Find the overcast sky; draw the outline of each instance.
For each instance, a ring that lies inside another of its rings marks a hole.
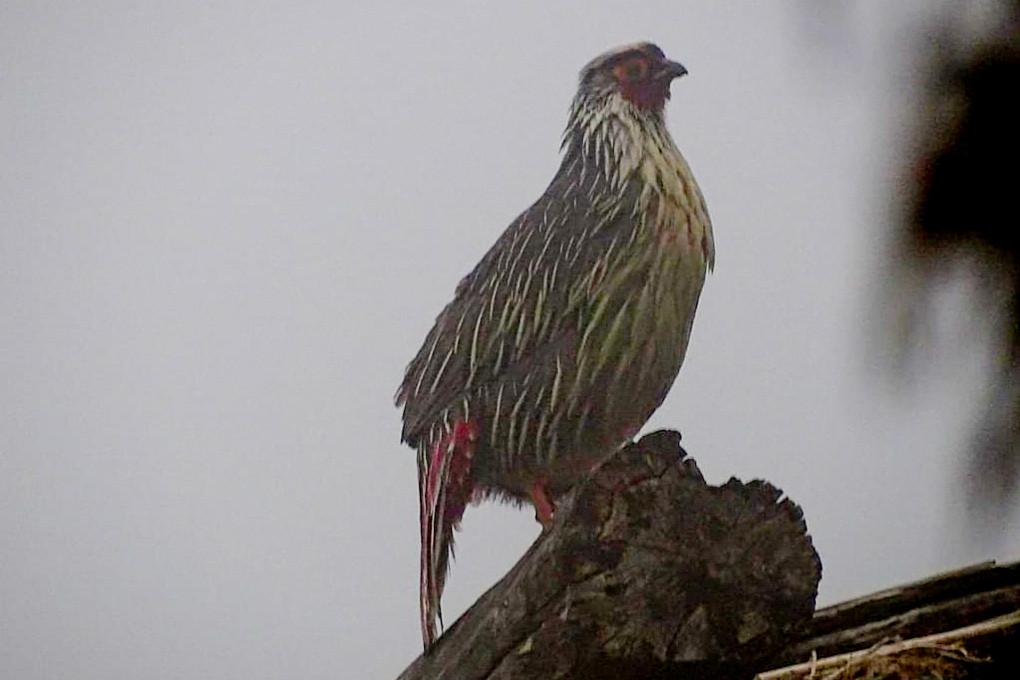
[[[917,32],[946,3],[928,2],[741,2],[574,2],[369,4],[366,9],[242,3],[1,3],[0,8],[0,595],[0,678],[330,678],[394,676],[419,653],[417,492],[414,454],[399,444],[400,417],[391,400],[404,368],[457,283],[515,216],[540,194],[557,168],[559,139],[580,66],[608,47],[651,39],[691,72],[674,85],[667,121],[704,190],[714,222],[719,259],[702,298],[686,366],[668,399],[646,428],[675,427],[711,482],[766,477],[801,505],[824,564],[821,601],[827,603],[980,560],[1020,556],[1019,515],[968,525],[960,459],[988,355],[956,351],[953,332],[930,352],[945,359],[908,392],[882,379],[864,331],[883,323],[874,301],[915,76]],[[507,571],[539,532],[531,512],[489,504],[467,510],[445,601],[448,622]]]

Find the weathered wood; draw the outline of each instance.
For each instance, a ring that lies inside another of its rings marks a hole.
[[[1020,586],[1020,562],[998,565],[993,562],[985,562],[870,594],[859,598],[820,609],[816,612],[806,633],[814,638],[835,630],[844,630],[853,625],[868,623],[929,605],[1011,586]],[[986,618],[982,612],[975,620]],[[959,626],[970,622],[961,620]]]
[[[812,653],[821,658],[863,649],[890,639],[906,639],[964,627],[1020,609],[1020,562],[998,566],[986,563],[893,588],[818,610],[798,641],[794,642],[776,658],[777,662],[792,664],[807,659]]]
[[[961,628],[821,658],[758,675],[756,680],[797,680],[801,678],[814,678],[821,680],[844,678],[894,679],[919,677],[932,678],[995,678],[1016,677],[1015,642],[1020,635],[1020,609],[1005,615]],[[985,651],[993,649],[994,653],[989,654]],[[986,653],[974,653],[976,649]]]
[[[783,654],[784,658],[806,658],[813,653],[821,657],[867,648],[891,639],[901,639],[931,635],[938,632],[961,627],[970,623],[1017,611],[1020,607],[1020,586],[1012,586],[915,608],[903,613],[863,623],[853,627],[802,641],[791,648],[789,654]]]
[[[812,614],[821,568],[798,507],[768,483],[731,480],[718,488],[707,485],[693,461],[685,457],[677,432],[656,432],[620,451],[559,503],[555,522],[501,581],[481,597],[432,647],[400,676],[402,680],[447,678],[460,680],[554,678],[750,677]]]

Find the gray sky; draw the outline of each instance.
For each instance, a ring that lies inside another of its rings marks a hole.
[[[823,604],[990,557],[1020,557],[1019,513],[968,535],[960,458],[988,354],[958,352],[959,332],[931,343],[939,367],[902,395],[873,370],[881,352],[866,354],[864,329],[882,323],[873,299],[911,87],[915,30],[944,2],[837,3],[827,12],[803,2],[557,3],[424,3],[417,9],[378,1],[356,12],[338,5],[157,4],[3,3],[0,17],[0,464],[0,678],[326,678],[395,676],[420,650],[417,608],[417,495],[414,453],[398,444],[399,414],[390,401],[403,370],[456,284],[514,217],[541,193],[557,167],[559,139],[579,67],[609,46],[651,39],[691,71],[673,86],[668,122],[704,189],[715,226],[719,262],[704,291],[686,367],[672,393],[646,429],[675,426],[710,480],[768,478],[801,504],[824,564]],[[514,563],[539,531],[530,511],[487,505],[467,510],[445,602],[449,622]]]

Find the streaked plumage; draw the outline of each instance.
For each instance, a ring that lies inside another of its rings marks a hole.
[[[408,367],[396,401],[404,407],[403,440],[418,450],[422,542],[421,589],[422,628],[426,649],[436,637],[436,623],[454,530],[468,501],[489,495],[534,503],[538,517],[548,523],[552,498],[566,491],[599,460],[625,443],[662,402],[682,365],[701,288],[715,258],[711,226],[700,190],[664,125],[663,110],[671,80],[687,72],[649,42],[619,48],[594,59],[583,69],[564,136],[562,165],[544,194],[507,229],[472,272],[465,277]]]

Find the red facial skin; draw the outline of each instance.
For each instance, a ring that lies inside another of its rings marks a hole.
[[[670,87],[671,77],[658,77],[646,56],[634,56],[626,59],[614,66],[613,73],[622,94],[626,99],[640,109],[657,112],[661,112],[670,96]]]

